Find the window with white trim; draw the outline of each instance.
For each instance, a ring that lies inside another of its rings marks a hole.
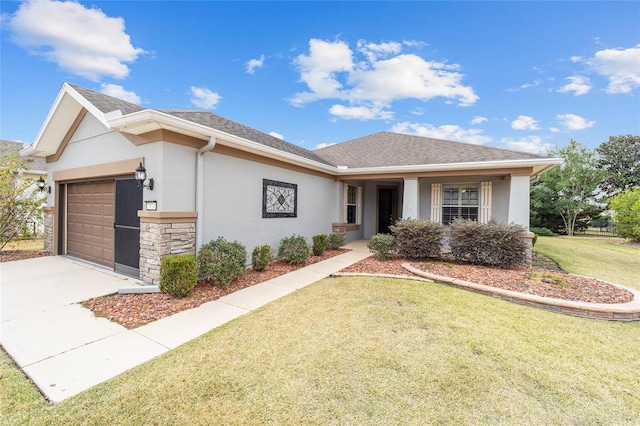
[[[460,185],[442,185],[442,214],[441,218],[444,225],[449,225],[454,219],[458,218],[475,220],[479,220],[479,189],[477,184],[464,184]]]
[[[360,224],[361,222],[362,189],[360,187],[344,184],[344,221],[348,224]]]

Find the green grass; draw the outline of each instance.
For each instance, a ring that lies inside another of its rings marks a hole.
[[[370,425],[409,424],[590,424],[637,425],[640,421],[640,359],[638,355],[640,323],[610,322],[566,316],[519,305],[443,285],[391,279],[335,278],[321,281],[229,323],[162,356],[58,404],[49,406],[18,370],[3,358],[0,369],[0,424],[322,424],[365,424]]]
[[[558,261],[563,268],[569,272],[600,279],[640,290],[640,248],[628,245],[621,244],[621,239],[610,238],[606,239],[587,237],[538,237],[534,250]]]

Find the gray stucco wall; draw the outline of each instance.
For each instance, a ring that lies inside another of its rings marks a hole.
[[[249,255],[257,245],[268,244],[276,250],[282,238],[295,234],[304,236],[311,245],[311,236],[319,234],[328,234],[332,232],[332,222],[338,221],[336,205],[336,182],[332,179],[298,172],[234,157],[208,152],[204,158],[204,179],[203,244],[222,236],[231,241],[236,240],[244,244]],[[297,185],[297,218],[262,218],[262,202],[263,178]]]
[[[143,157],[148,178],[154,178],[154,191],[144,190],[144,200],[155,200],[158,204],[158,211],[195,211],[195,149],[167,142],[155,142],[137,146],[119,133],[108,129],[91,114],[87,114],[70,140],[58,161],[48,164],[48,171],[52,172]],[[53,193],[49,195],[48,204],[55,205],[55,188],[51,187]],[[129,177],[133,177],[134,172],[133,168]]]

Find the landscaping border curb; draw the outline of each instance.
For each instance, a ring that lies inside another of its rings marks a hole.
[[[615,304],[594,303],[574,301],[545,297],[512,291],[439,275],[432,274],[421,270],[404,263],[402,267],[412,273],[431,280],[453,285],[458,287],[523,305],[535,307],[569,315],[595,319],[615,321],[640,321],[640,291],[611,283],[610,284],[628,291],[634,295],[634,299],[630,302]]]

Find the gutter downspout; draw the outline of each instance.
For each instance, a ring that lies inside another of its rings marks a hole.
[[[210,136],[208,143],[196,153],[196,194],[195,192],[197,218],[196,219],[196,248],[195,246],[196,254],[203,243],[203,230],[204,226],[203,222],[204,194],[204,154],[214,148],[216,144],[216,139],[214,136]]]

